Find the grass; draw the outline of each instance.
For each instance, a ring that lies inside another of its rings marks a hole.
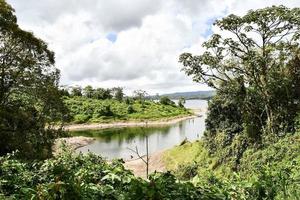
[[[173,170],[177,169],[180,165],[187,165],[191,164],[196,160],[199,155],[200,151],[198,150],[202,149],[203,143],[202,141],[198,141],[191,143],[189,142],[179,146],[176,146],[173,148],[165,151],[163,155],[163,159],[166,167],[168,170]]]

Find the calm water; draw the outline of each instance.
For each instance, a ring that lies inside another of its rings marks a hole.
[[[150,127],[146,128],[140,127],[116,128],[100,130],[78,131],[71,132],[74,135],[79,135],[95,137],[96,141],[89,145],[78,149],[78,151],[85,152],[91,151],[92,152],[103,156],[109,159],[116,158],[130,159],[131,156],[136,157],[128,148],[135,149],[136,146],[141,154],[145,154],[146,138],[145,136],[148,136],[149,146],[149,153],[169,148],[180,143],[186,138],[190,141],[194,141],[202,136],[205,127],[204,122],[206,116],[205,116],[190,119],[171,125],[156,127]],[[201,100],[187,100],[185,106],[188,108],[205,108],[207,105],[207,101]]]

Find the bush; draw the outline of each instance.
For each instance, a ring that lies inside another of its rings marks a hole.
[[[127,113],[130,114],[134,113],[135,111],[133,107],[134,106],[129,105],[127,108]]]
[[[174,105],[176,104],[172,101],[166,96],[162,96],[160,99],[160,103],[164,105]]]
[[[100,157],[92,154],[82,155],[84,154],[74,154],[69,151],[64,151],[55,157],[38,163],[26,163],[16,159],[10,155],[0,158],[0,196],[10,199],[105,199],[109,200],[138,199],[179,199],[222,199],[220,195],[207,189],[202,189],[202,187],[196,187],[191,183],[178,181],[171,173],[155,173],[150,176],[148,181],[135,177],[130,171],[125,169],[121,160],[112,161],[110,165]]]
[[[96,107],[94,112],[95,114],[95,115],[99,117],[102,116],[113,116],[113,111],[112,113],[111,106],[109,105],[104,105],[102,106],[97,108]]]
[[[74,116],[74,123],[85,123],[89,120],[89,116],[82,114],[78,114]]]

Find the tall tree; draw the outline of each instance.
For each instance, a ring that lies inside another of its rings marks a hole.
[[[106,99],[110,99],[112,98],[111,91],[110,89],[101,88],[97,88],[96,90],[95,88],[94,94],[94,98],[99,99],[105,100]]]
[[[31,158],[50,156],[51,152],[52,143],[58,132],[53,129],[53,122],[63,119],[65,109],[58,88],[58,83],[60,74],[58,69],[54,65],[54,53],[49,50],[45,42],[35,37],[32,33],[24,31],[18,26],[16,17],[13,8],[3,0],[0,0],[0,138],[0,155],[19,149],[22,155]]]
[[[94,93],[94,90],[92,86],[88,85],[89,86],[86,86],[83,90],[85,96],[89,98],[92,98]]]
[[[79,86],[76,86],[72,87],[71,91],[71,95],[74,96],[82,96],[82,88]]]
[[[186,102],[184,97],[180,97],[180,99],[178,101],[178,106],[184,108],[184,105]]]
[[[140,104],[141,102],[142,106],[144,106],[145,100],[148,95],[148,93],[146,91],[142,90],[135,90],[133,93],[133,95],[134,99],[138,100]]]
[[[112,88],[112,94],[115,99],[119,101],[122,101],[124,97],[124,95],[123,88],[121,87],[116,87]]]
[[[245,16],[241,16],[231,15],[215,22],[215,25],[219,27],[221,33],[212,35],[210,39],[202,45],[206,50],[203,54],[194,56],[189,53],[185,53],[180,56],[180,62],[183,64],[186,74],[192,76],[194,81],[204,83],[216,89],[219,94],[225,94],[230,85],[232,93],[230,98],[234,98],[238,99],[235,105],[241,109],[246,132],[255,139],[259,139],[262,133],[276,135],[280,135],[286,131],[294,131],[293,123],[299,100],[299,86],[300,67],[299,62],[300,8],[289,9],[283,6],[273,6],[262,9],[249,11]]]
[[[142,90],[135,90],[133,93],[134,98],[140,101],[146,100],[145,99],[147,95],[148,97],[148,93],[146,91]]]

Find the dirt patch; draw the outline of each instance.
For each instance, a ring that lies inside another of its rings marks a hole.
[[[158,172],[162,172],[166,171],[166,169],[164,163],[162,159],[163,151],[159,151],[154,153],[149,156],[149,174],[150,174],[156,171]],[[132,170],[135,175],[144,178],[146,178],[146,165],[141,159],[138,159],[134,160],[126,161],[124,165],[127,169]]]

